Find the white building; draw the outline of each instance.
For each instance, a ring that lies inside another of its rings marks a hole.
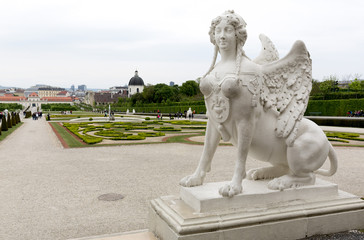
[[[134,77],[131,78],[128,85],[128,97],[130,97],[135,94],[138,93],[142,93],[144,88],[144,82],[142,78],[138,76],[138,72],[136,69]]]

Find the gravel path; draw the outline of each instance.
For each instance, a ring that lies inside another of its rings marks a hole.
[[[192,173],[202,152],[202,146],[182,144],[160,144],[64,149],[44,119],[35,121],[26,118],[23,125],[0,143],[0,186],[1,203],[0,208],[0,239],[14,240],[23,239],[64,239],[116,233],[143,229],[147,229],[147,209],[149,201],[160,196],[178,194],[179,190],[178,181],[184,176]],[[363,173],[364,169],[363,158],[364,148],[336,148],[340,160],[338,174],[325,179],[339,184],[340,189],[364,197]],[[212,167],[212,171],[206,178],[207,182],[228,180],[232,177],[236,149],[229,146],[222,146],[217,150]],[[108,193],[122,194],[124,199],[116,201],[103,201],[98,199],[99,196]],[[247,168],[264,166],[266,164],[256,161],[248,161]]]

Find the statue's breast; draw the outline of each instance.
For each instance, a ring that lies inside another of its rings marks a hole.
[[[219,123],[225,122],[229,116],[230,110],[230,106],[229,99],[238,89],[238,83],[237,85],[238,80],[235,74],[226,74],[221,80],[217,76],[217,74],[213,75],[209,75],[205,78],[201,80],[200,85],[200,91],[204,94],[205,98],[206,106],[208,110],[208,114],[210,118]],[[236,87],[233,86],[236,85]]]
[[[213,85],[214,79],[210,79],[212,78],[211,76],[207,76],[207,77],[201,79],[200,84],[200,90],[203,94],[205,97],[210,95],[211,94],[213,89]]]
[[[200,89],[205,97],[205,101],[208,112],[209,117],[215,120],[216,122],[221,123],[225,122],[228,118],[230,114],[230,100],[234,99],[237,95],[241,93],[241,89],[245,87],[248,89],[251,94],[249,98],[253,107],[257,106],[258,97],[260,89],[260,78],[258,74],[249,72],[243,72],[238,76],[235,74],[225,74],[222,78],[218,78],[218,74],[211,74],[202,79],[200,83]]]
[[[206,98],[210,97],[213,93],[218,94],[219,94],[221,90],[225,96],[229,98],[230,97],[234,95],[238,90],[238,83],[239,83],[238,79],[235,74],[224,74],[223,77],[218,77],[219,73],[214,73],[216,74],[210,74],[208,75],[200,81],[200,89]]]

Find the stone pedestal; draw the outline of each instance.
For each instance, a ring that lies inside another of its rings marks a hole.
[[[267,181],[243,181],[243,193],[232,198],[223,198],[218,194],[218,190],[225,182],[209,183],[202,186],[191,188],[181,188],[180,197],[174,196],[165,196],[151,201],[149,216],[149,229],[162,240],[175,240],[179,239],[188,240],[277,239],[298,239],[313,235],[331,233],[354,229],[364,229],[364,201],[354,195],[339,190],[336,184],[317,179],[316,185],[281,191],[274,191],[267,188]]]

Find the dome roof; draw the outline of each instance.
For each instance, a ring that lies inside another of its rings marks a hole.
[[[128,85],[131,86],[131,85],[136,86],[136,85],[139,86],[144,86],[144,82],[143,79],[138,76],[138,72],[137,69],[135,72],[135,76],[131,78]]]

